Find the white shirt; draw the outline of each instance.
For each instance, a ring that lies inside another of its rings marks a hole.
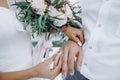
[[[24,70],[30,68],[32,65],[32,52],[31,37],[30,33],[23,31],[19,30],[19,27],[23,27],[21,23],[16,19],[16,17],[15,13],[5,8],[0,7],[0,72],[8,72],[15,71]]]
[[[83,27],[85,38],[85,43],[83,47],[83,63],[81,69],[81,73],[85,76],[91,80],[120,80],[120,0],[80,0],[80,2],[82,6],[82,16],[84,28]]]

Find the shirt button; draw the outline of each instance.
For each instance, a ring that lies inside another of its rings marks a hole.
[[[84,63],[85,66],[87,66],[87,63]]]
[[[102,27],[102,25],[100,24],[98,24],[98,27]]]
[[[89,46],[89,49],[92,49],[92,46]]]

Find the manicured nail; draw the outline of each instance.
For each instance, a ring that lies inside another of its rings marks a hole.
[[[78,67],[77,70],[78,71],[80,72],[80,69],[82,68]]]
[[[65,77],[62,73],[62,79],[65,80]]]
[[[71,73],[70,71],[70,75],[73,76],[74,74],[75,73]]]
[[[63,51],[61,50],[60,49],[59,54],[62,54]]]
[[[81,42],[77,42],[77,43],[81,48],[82,44]]]

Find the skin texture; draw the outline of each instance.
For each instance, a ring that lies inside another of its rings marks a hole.
[[[62,70],[63,78],[65,78],[67,74],[68,69],[69,70],[71,75],[75,74],[74,73],[74,62],[76,57],[76,65],[78,72],[80,69],[80,68],[82,61],[82,51],[81,47],[74,42],[70,40],[60,49],[62,50],[60,50],[63,55],[62,62]],[[55,62],[54,65],[57,66],[57,63],[59,59],[59,57],[57,54],[58,57],[55,58]]]
[[[57,66],[51,69],[50,66],[51,64],[54,60],[57,55],[56,53],[55,55],[54,55],[50,58],[36,66],[30,69],[25,70],[21,71],[11,72],[0,72],[0,80],[25,80],[31,78],[40,77],[44,78],[48,78],[52,80],[61,72],[62,59],[62,55],[59,55],[58,64],[56,65]]]
[[[62,29],[65,34],[69,37],[69,39],[73,41],[79,45],[78,42],[81,43],[81,46],[84,42],[84,38],[83,31],[80,29],[79,29],[72,27],[68,26],[70,27],[63,26]]]
[[[0,6],[8,8],[7,1],[5,0],[0,0]]]
[[[62,62],[62,55],[61,54],[59,55],[52,55],[54,56],[49,59],[45,61],[39,65],[34,68],[34,70],[37,74],[36,78],[38,75],[40,77],[53,79],[61,72]],[[54,60],[56,56],[60,57],[58,59],[58,64],[51,69],[50,66],[51,64]]]
[[[12,72],[0,72],[0,80],[25,80],[31,78],[37,77],[41,77],[53,79],[61,72],[62,59],[62,55],[58,55],[59,59],[58,57],[58,61],[56,66],[53,66],[55,67],[51,69],[50,66],[53,61],[54,63],[54,60],[57,55],[56,53],[55,55],[54,55],[50,58],[42,63],[41,63],[38,65],[30,69],[18,71]],[[1,7],[5,7],[8,8],[8,6],[6,0],[0,0],[0,5]]]
[[[68,69],[69,70],[71,75],[75,74],[74,73],[74,62],[76,57],[76,65],[78,72],[80,69],[80,68],[82,61],[82,50],[81,46],[84,42],[84,38],[83,31],[80,29],[75,28],[71,27],[67,27],[65,26],[62,28],[65,34],[69,37],[69,41],[61,48],[61,50],[63,54],[62,70],[63,78],[65,78],[67,74]],[[58,59],[54,59],[56,60]],[[58,61],[54,61],[56,62]],[[78,44],[79,43],[81,44]]]

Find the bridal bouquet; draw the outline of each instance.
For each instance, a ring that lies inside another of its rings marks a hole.
[[[32,32],[33,36],[35,34],[39,35],[44,32],[50,32],[54,29],[58,31],[62,31],[61,28],[63,26],[69,26],[81,28],[80,27],[79,23],[80,25],[81,23],[81,19],[79,14],[81,13],[81,8],[78,6],[73,6],[77,3],[73,4],[69,4],[71,3],[67,0],[24,0],[26,1],[19,2],[15,2],[15,4],[12,4],[16,6],[18,11],[20,11],[17,14],[17,18],[24,24],[24,28],[25,30],[28,26],[29,24],[31,27]]]

